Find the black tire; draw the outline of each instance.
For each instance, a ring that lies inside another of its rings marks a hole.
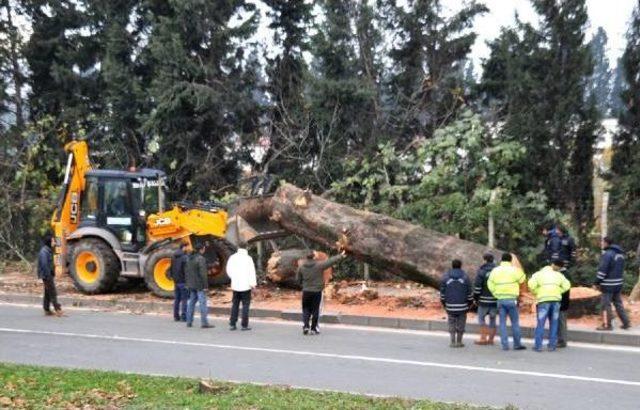
[[[109,245],[100,239],[94,238],[86,238],[74,242],[70,252],[69,265],[69,271],[75,286],[80,292],[87,294],[96,294],[109,292],[113,290],[120,274],[121,266],[117,256]]]
[[[226,273],[225,267],[228,260],[237,250],[235,246],[226,240],[218,238],[210,239],[210,246],[206,249],[205,254],[208,263],[218,260],[221,272],[213,276],[209,276],[209,286],[216,286],[225,285],[230,283],[230,279]]]
[[[147,286],[156,296],[164,298],[173,298],[174,296],[173,280],[169,276],[170,262],[171,258],[175,252],[175,248],[170,247],[166,247],[152,251],[145,263],[144,274],[144,279]],[[170,261],[166,268],[162,265],[158,266],[158,272],[156,272],[156,265],[160,264],[166,264],[167,259]]]

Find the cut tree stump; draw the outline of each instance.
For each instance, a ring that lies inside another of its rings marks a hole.
[[[601,296],[601,292],[587,287],[575,287],[571,289],[570,298],[570,304],[566,315],[570,318],[577,318],[588,315],[598,314]]]
[[[338,249],[344,247],[351,256],[384,270],[404,278],[429,285],[438,288],[443,273],[449,269],[452,259],[460,259],[463,263],[463,268],[473,277],[477,268],[482,262],[483,253],[490,252],[498,259],[500,255],[500,251],[475,243],[450,236],[383,215],[359,210],[327,200],[289,184],[279,186],[269,205],[272,206],[271,219],[288,232],[304,237],[325,246]]]

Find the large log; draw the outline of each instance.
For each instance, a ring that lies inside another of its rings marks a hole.
[[[304,237],[328,247],[335,248],[345,246],[351,256],[399,276],[435,287],[439,286],[441,275],[450,268],[451,259],[460,259],[463,263],[463,267],[472,277],[477,266],[482,263],[482,255],[489,251],[499,258],[499,251],[482,245],[450,236],[383,215],[359,210],[327,200],[289,184],[284,184],[278,188],[270,204],[272,208],[271,218],[287,231]]]

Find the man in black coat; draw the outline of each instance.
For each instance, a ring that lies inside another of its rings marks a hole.
[[[465,329],[467,312],[473,301],[473,290],[471,282],[466,272],[461,269],[462,264],[460,260],[456,259],[452,261],[452,269],[444,274],[440,286],[440,291],[441,301],[448,315],[448,320],[451,343],[449,347],[456,348],[464,347],[462,340]]]
[[[611,304],[615,306],[616,311],[622,323],[621,328],[626,330],[631,327],[630,321],[624,308],[621,293],[623,285],[623,278],[625,257],[624,252],[610,237],[605,237],[602,241],[601,245],[603,250],[596,278],[596,284],[602,292],[601,303],[603,322],[604,323],[595,330],[608,331],[613,330],[612,325],[613,314]]]
[[[475,344],[482,345],[493,345],[496,332],[497,300],[488,288],[487,283],[490,273],[497,266],[494,262],[494,256],[487,252],[483,257],[484,262],[477,271],[474,284],[474,297],[478,306],[478,310],[477,315],[480,326],[480,339],[475,341]],[[486,319],[487,315],[489,318],[488,324]]]
[[[188,258],[185,252],[186,244],[182,242],[172,257],[171,261],[170,276],[174,282],[174,300],[173,309],[174,321],[181,321],[186,322],[187,310],[187,302],[190,295],[185,283],[185,271]]]
[[[53,235],[48,231],[42,238],[42,246],[38,254],[37,269],[38,278],[42,280],[44,289],[43,306],[45,315],[49,316],[53,315],[62,316],[61,306],[58,302],[54,278],[55,274],[55,270],[53,260],[53,252],[52,248],[53,244]],[[51,305],[53,305],[55,312],[51,312]]]

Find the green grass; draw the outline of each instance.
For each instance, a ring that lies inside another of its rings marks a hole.
[[[214,393],[199,393],[197,379],[137,375],[100,371],[74,370],[6,364],[0,363],[0,408],[134,408],[138,409],[153,408],[184,408],[249,409],[433,409],[451,410],[472,408],[466,405],[436,403],[428,401],[416,401],[394,398],[376,398],[342,393],[322,392],[278,386],[263,386],[212,381]]]

